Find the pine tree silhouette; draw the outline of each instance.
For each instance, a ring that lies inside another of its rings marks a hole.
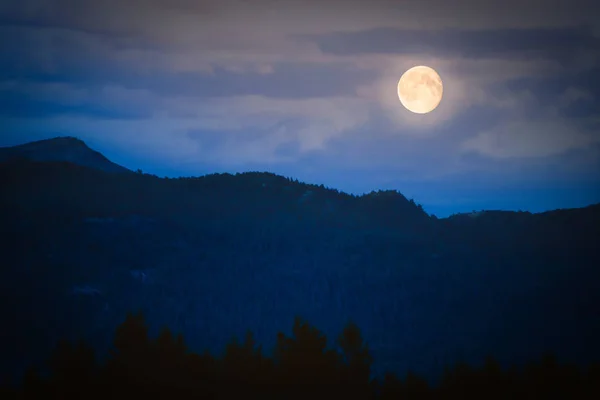
[[[148,330],[142,314],[128,314],[125,320],[116,330],[113,347],[105,364],[98,363],[91,348],[82,342],[72,343],[61,340],[47,363],[47,374],[40,374],[34,369],[28,369],[19,392],[1,387],[2,399],[20,398],[30,399],[49,398],[72,399],[141,398],[164,399],[229,399],[242,397],[272,399],[319,399],[323,398],[356,399],[497,399],[568,398],[590,400],[600,398],[600,364],[593,364],[584,372],[572,366],[561,364],[550,354],[518,370],[514,368],[505,370],[489,356],[478,369],[462,363],[447,369],[437,387],[431,387],[426,380],[410,372],[402,379],[388,373],[380,380],[370,380],[372,357],[358,327],[352,323],[348,324],[336,340],[339,351],[327,347],[327,337],[317,329],[299,318],[295,318],[291,338],[279,332],[273,358],[265,357],[249,331],[242,344],[234,339],[229,342],[221,359],[216,359],[207,353],[201,355],[189,352],[181,335],[174,335],[165,327],[154,341],[148,338]]]

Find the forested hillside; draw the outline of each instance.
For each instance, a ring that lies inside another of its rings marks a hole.
[[[107,353],[114,329],[129,311],[143,310],[153,333],[165,325],[184,334],[191,349],[220,351],[234,334],[241,338],[249,328],[266,350],[274,346],[273,332],[287,329],[297,315],[320,327],[328,336],[336,334],[350,320],[357,322],[376,359],[372,372],[413,370],[430,378],[438,376],[445,364],[460,361],[481,363],[488,354],[497,357],[500,363],[522,363],[551,350],[561,360],[584,363],[600,357],[598,306],[600,206],[538,214],[493,211],[456,215],[444,220],[429,216],[417,203],[392,190],[357,197],[268,173],[218,174],[194,178],[167,179],[140,173],[110,173],[65,162],[38,162],[16,159],[0,165],[2,237],[1,289],[6,299],[0,311],[10,339],[2,343],[4,375],[9,374],[45,357],[59,338],[86,339],[102,354]]]

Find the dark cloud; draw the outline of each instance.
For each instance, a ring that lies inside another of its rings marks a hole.
[[[531,76],[510,80],[503,82],[504,86],[511,90],[525,89],[534,92],[541,97],[547,97],[561,92],[570,87],[576,87],[589,92],[600,93],[600,79],[597,78],[600,76],[600,66],[585,70],[572,72],[550,77],[541,77]]]
[[[41,25],[28,25],[8,23],[0,24],[0,80],[23,79],[30,79],[42,81],[72,81],[81,80],[85,82],[86,76],[90,81],[106,79],[113,74],[112,69],[121,69],[129,65],[114,58],[117,52],[128,49],[151,50],[157,48],[146,41],[140,39],[135,36],[93,33],[77,30],[45,27]]]
[[[149,49],[158,49],[158,45],[143,37],[132,33],[120,32],[109,29],[93,28],[82,26],[73,26],[69,24],[62,24],[59,22],[40,20],[16,19],[10,19],[0,15],[0,29],[4,34],[4,40],[0,41],[1,45],[11,44],[15,45],[24,44],[21,40],[27,40],[27,36],[31,33],[42,32],[64,32],[82,35],[94,35],[100,37],[116,49],[134,48]]]
[[[255,72],[235,72],[217,67],[212,73],[196,72],[140,71],[132,67],[126,68],[115,65],[107,65],[107,61],[97,61],[80,59],[64,65],[54,71],[47,71],[23,68],[4,69],[0,74],[0,80],[20,79],[26,81],[64,83],[89,87],[101,87],[107,85],[115,85],[130,89],[142,89],[163,96],[221,97],[226,96],[261,95],[266,97],[295,99],[319,97],[354,95],[357,85],[368,83],[375,79],[375,74],[371,71],[361,70],[338,64],[321,65],[315,64],[275,64],[273,72],[267,74]]]
[[[356,68],[347,63],[337,62],[328,64],[304,63],[285,63],[271,64],[272,72],[267,73],[253,72],[236,72],[222,68],[214,68],[212,73],[200,72],[174,72],[159,63],[149,66],[139,59],[125,60],[115,56],[121,49],[158,50],[148,43],[131,36],[104,36],[69,30],[27,28],[15,25],[0,25],[0,80],[17,80],[43,82],[58,82],[89,87],[116,85],[132,89],[142,89],[162,95],[176,95],[206,97],[245,95],[260,95],[279,98],[302,98],[353,95],[357,85],[369,82],[375,78],[375,73]],[[162,51],[161,55],[168,57],[168,51]]]
[[[193,72],[168,74],[161,76],[149,76],[137,75],[119,83],[126,87],[147,89],[163,95],[187,95],[203,97],[235,96],[244,95],[260,95],[277,98],[300,98],[323,97],[355,94],[356,85],[369,82],[376,77],[373,72],[355,69],[342,64],[317,65],[305,64],[275,64],[273,72],[267,74],[246,72],[242,73],[234,72],[219,68],[215,69],[211,74]]]
[[[598,115],[598,110],[600,110],[600,99],[579,99],[574,101],[563,109],[561,111],[561,115],[567,118],[578,119],[585,118],[593,116]]]
[[[548,107],[557,108],[562,116],[569,118],[583,118],[597,115],[600,109],[600,73],[600,67],[595,67],[587,70],[549,77],[539,77],[531,76],[505,81],[500,84],[490,86],[490,90],[498,90],[502,88],[515,92],[520,91],[527,91],[536,97],[536,106],[542,110]]]
[[[96,101],[85,100],[77,105],[60,98],[46,99],[36,97],[34,92],[32,97],[32,95],[15,90],[2,90],[0,93],[0,116],[20,118],[41,118],[62,115],[80,115],[102,119],[129,119],[146,118],[152,116],[152,110],[144,105],[116,103],[101,98]]]
[[[138,21],[146,18],[150,14],[164,15],[166,11],[177,11],[197,15],[209,15],[214,16],[215,4],[206,1],[186,0],[130,0],[126,1],[114,0],[105,0],[100,2],[91,0],[5,0],[0,7],[0,24],[8,24],[22,26],[43,28],[59,28],[91,33],[108,35],[131,34],[139,30]]]
[[[487,57],[535,57],[559,59],[568,59],[581,50],[599,52],[600,48],[600,38],[594,36],[592,31],[584,27],[579,28],[556,28],[468,30],[448,29],[432,31],[382,28],[358,32],[337,33],[321,35],[303,35],[302,38],[316,41],[322,51],[337,55],[373,54],[377,53],[390,54],[432,54],[448,57],[482,58]]]

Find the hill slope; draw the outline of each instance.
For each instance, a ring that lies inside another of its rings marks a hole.
[[[108,172],[132,172],[126,168],[112,162],[100,153],[91,149],[82,141],[76,138],[70,137],[59,137],[55,138],[37,141],[11,147],[0,148],[0,162],[21,159],[40,162],[47,161],[63,161]]]
[[[408,368],[434,377],[446,364],[461,360],[474,363],[491,353],[503,362],[524,362],[550,349],[562,359],[580,362],[600,358],[600,322],[597,317],[600,301],[596,283],[600,278],[600,206],[540,214],[489,211],[477,216],[464,215],[440,220],[428,216],[420,207],[397,192],[378,192],[356,197],[319,186],[309,185],[268,173],[218,174],[196,178],[164,179],[142,174],[113,174],[64,162],[35,163],[18,160],[0,165],[0,227],[2,263],[0,289],[7,300],[0,304],[0,316],[13,340],[3,342],[4,372],[13,371],[47,352],[58,337],[85,337],[105,352],[115,328],[129,311],[143,309],[154,334],[163,324],[184,333],[192,349],[221,351],[233,334],[242,337],[250,328],[268,352],[274,343],[273,332],[287,329],[298,314],[334,338],[350,318],[361,327],[376,360],[375,370],[404,373]]]

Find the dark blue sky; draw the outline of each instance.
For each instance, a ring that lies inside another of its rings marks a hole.
[[[66,134],[79,137],[117,163],[160,175],[172,176],[265,170],[358,194],[379,189],[395,189],[423,204],[426,210],[439,216],[476,209],[502,209],[538,211],[600,203],[600,10],[595,0],[413,1],[302,1],[82,0],[4,0],[0,6],[0,147]],[[405,70],[421,63],[437,69],[444,83],[444,97],[439,107],[428,115],[411,114],[402,107],[396,95],[396,83]]]

